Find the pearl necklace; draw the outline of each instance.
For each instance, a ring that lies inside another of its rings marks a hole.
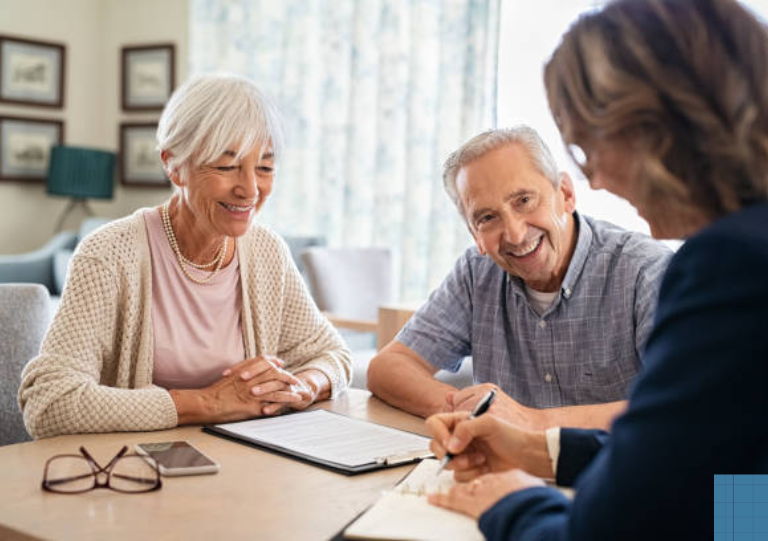
[[[225,238],[217,256],[212,262],[205,264],[197,264],[190,261],[182,255],[174,232],[171,223],[169,215],[169,201],[162,206],[162,221],[165,232],[171,246],[176,256],[182,271],[188,279],[199,284],[204,284],[208,282],[220,271],[227,252],[228,244],[228,237]],[[214,269],[207,277],[200,279],[193,276],[186,268],[187,265],[202,270],[216,265]]]

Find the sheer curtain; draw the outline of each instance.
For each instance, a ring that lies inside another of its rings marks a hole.
[[[464,225],[442,189],[441,166],[448,153],[470,136],[496,123],[495,94],[500,0],[190,0],[190,70],[192,74],[226,71],[242,74],[254,80],[275,99],[284,117],[287,151],[279,169],[274,194],[259,219],[283,234],[322,234],[335,246],[383,246],[394,250],[402,300],[421,300],[441,281],[463,249],[472,242]]]

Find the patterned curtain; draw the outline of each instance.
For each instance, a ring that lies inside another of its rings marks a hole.
[[[287,150],[276,177],[275,190],[259,219],[284,235],[318,234],[327,237],[330,246],[382,246],[394,251],[401,301],[420,301],[444,278],[458,256],[472,241],[442,187],[441,166],[447,155],[471,135],[495,125],[499,0],[190,0],[190,73],[196,74],[226,71],[249,77],[274,98],[283,116]]]

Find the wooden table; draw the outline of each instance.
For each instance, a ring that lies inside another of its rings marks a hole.
[[[331,537],[409,472],[412,466],[405,466],[349,477],[203,433],[199,427],[185,427],[165,431],[65,436],[0,447],[0,540],[57,539],[205,540],[226,541],[240,539],[265,540],[323,540]],[[99,463],[105,464],[126,444],[187,439],[222,465],[219,474],[182,477],[165,477],[160,491],[142,494],[123,494],[101,489],[78,495],[62,495],[43,492],[41,482],[45,461],[57,453],[75,453],[84,445]],[[320,406],[337,412],[426,435],[423,420],[394,409],[375,398],[367,391],[352,389],[344,396]]]

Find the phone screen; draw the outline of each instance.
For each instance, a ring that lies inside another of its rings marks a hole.
[[[208,466],[213,466],[217,464],[209,459],[188,443],[183,441],[178,441],[174,442],[152,443],[138,444],[145,452],[157,460],[159,464],[168,469],[189,468]]]

